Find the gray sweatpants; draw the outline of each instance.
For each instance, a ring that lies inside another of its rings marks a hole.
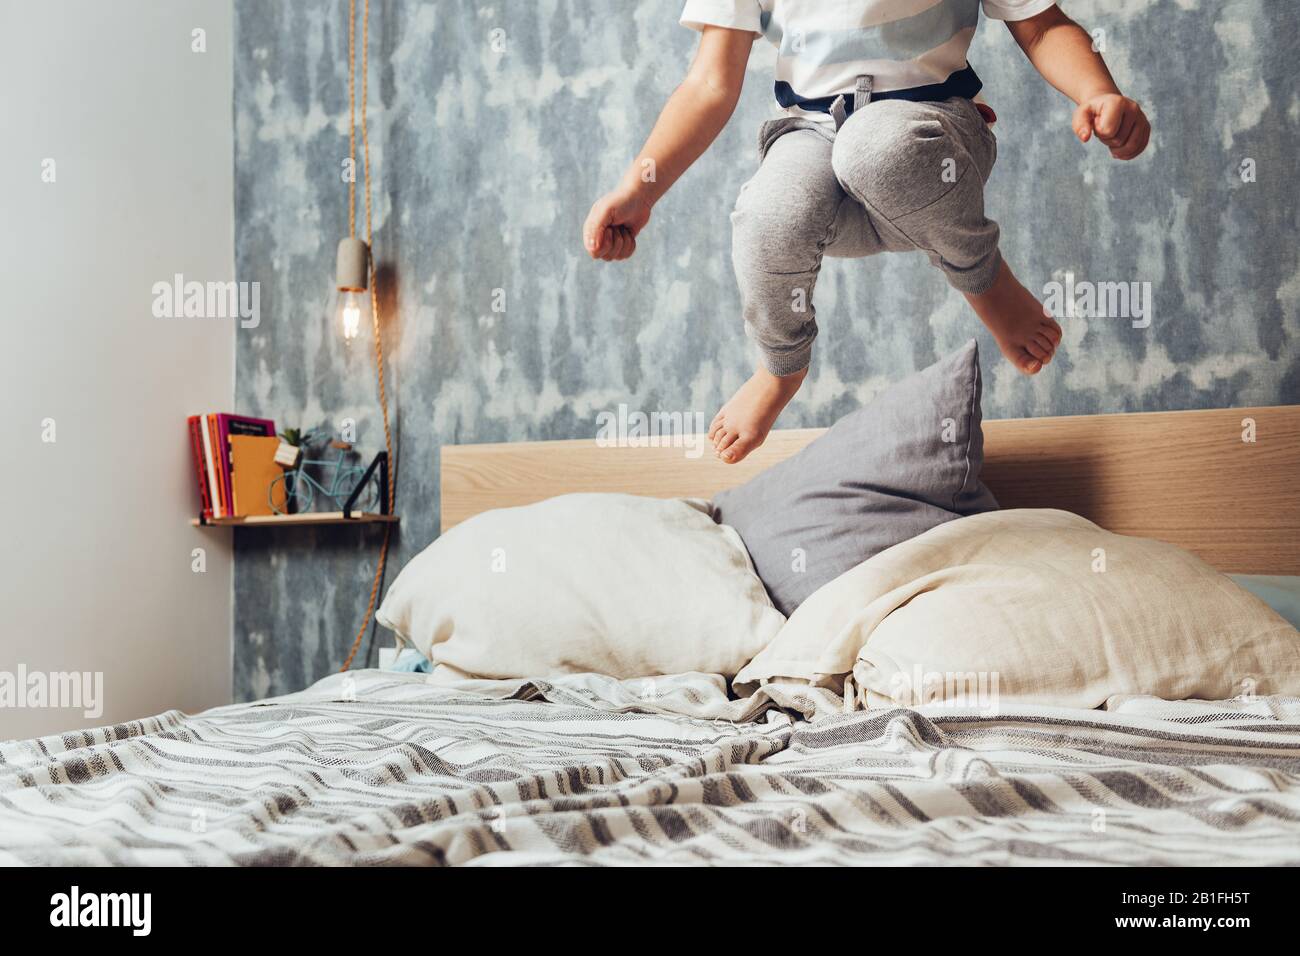
[[[742,188],[733,215],[733,260],[742,298],[746,332],[758,345],[765,365],[773,374],[788,375],[808,366],[817,329],[812,297],[823,256],[858,258],[884,251],[925,251],[957,290],[975,294],[989,289],[1000,267],[999,226],[984,215],[983,189],[996,159],[996,140],[973,102],[958,96],[941,102],[878,100],[861,105],[837,128],[792,116],[768,121],[760,130],[760,168]]]

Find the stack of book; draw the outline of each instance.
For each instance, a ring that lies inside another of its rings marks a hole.
[[[209,519],[274,513],[270,495],[272,482],[283,472],[273,459],[280,443],[272,420],[221,413],[189,416],[188,423],[190,442],[194,460],[202,515]]]

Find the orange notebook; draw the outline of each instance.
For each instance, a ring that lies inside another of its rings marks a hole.
[[[231,483],[233,502],[233,512],[235,516],[267,515],[274,514],[270,496],[271,483],[285,470],[273,460],[281,440],[276,436],[230,435]],[[276,486],[276,505],[281,512],[285,511],[284,488],[282,482]]]

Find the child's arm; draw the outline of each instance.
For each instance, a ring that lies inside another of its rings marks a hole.
[[[1150,135],[1150,124],[1137,102],[1121,95],[1101,56],[1094,50],[1091,36],[1062,12],[1057,5],[1040,14],[1020,21],[1007,21],[1007,27],[1032,64],[1049,83],[1078,104],[1072,120],[1073,129],[1082,142],[1087,142],[1094,132],[1116,159],[1133,159],[1145,149]]]
[[[648,221],[653,205],[710,145],[731,117],[741,92],[745,70],[755,33],[706,25],[696,56],[686,77],[667,102],[645,144],[617,187],[594,203],[583,227],[584,247],[593,258],[610,261],[628,258],[635,250],[635,237]]]

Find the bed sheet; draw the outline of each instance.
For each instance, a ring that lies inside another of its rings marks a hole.
[[[434,687],[423,675],[364,671],[328,677],[302,693],[185,716],[176,712],[86,732],[0,744],[0,863],[15,864],[901,864],[1300,864],[1300,699],[1173,703],[1132,697],[1106,712],[1024,707],[997,712],[924,707],[837,714],[831,691],[769,686],[750,700],[730,701],[720,677],[696,674],[625,682],[585,674],[553,681],[472,682]]]

